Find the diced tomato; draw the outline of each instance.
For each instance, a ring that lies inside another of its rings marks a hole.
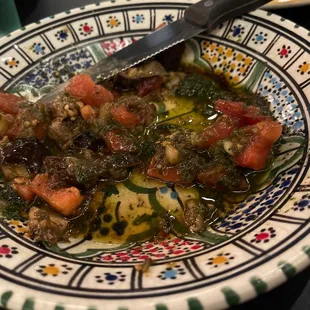
[[[129,111],[128,110],[125,105],[122,105],[111,109],[111,111],[110,112],[114,120],[121,124],[122,125],[129,128],[134,127],[135,127],[139,124],[139,120],[137,115],[136,114]]]
[[[81,100],[85,105],[96,106],[98,107],[106,102],[110,102],[114,101],[114,97],[111,92],[100,85],[96,85],[94,81],[91,78],[91,77],[85,74],[75,75],[71,80],[70,83],[66,90],[72,96]]]
[[[147,170],[147,175],[150,177],[159,179],[166,182],[180,183],[184,183],[182,181],[181,175],[177,168],[175,167],[168,167],[162,168],[160,169],[156,167],[156,157],[155,155],[152,159],[150,164]]]
[[[208,170],[203,171],[198,174],[197,177],[197,181],[202,184],[211,187],[216,187],[217,183],[224,177],[225,173],[225,167],[223,166],[215,166],[213,167],[209,167]]]
[[[105,134],[104,137],[105,142],[110,150],[110,151],[115,153],[122,152],[133,152],[137,149],[136,148],[132,141],[125,136],[120,132],[117,132],[115,129],[114,131],[110,131]]]
[[[38,174],[34,179],[31,184],[31,188],[33,192],[47,202],[51,207],[55,209],[60,213],[68,217],[73,216],[82,202],[84,198],[80,193],[80,191],[75,187],[66,188],[54,190],[51,189],[49,185],[48,174]]]
[[[137,94],[139,97],[143,97],[145,96],[154,90],[160,88],[163,83],[163,79],[161,77],[155,76],[156,77],[152,77],[144,79],[140,82],[138,83],[136,87],[137,89]]]
[[[234,158],[235,163],[240,166],[256,170],[260,170],[264,168],[266,164],[266,161],[269,155],[273,145],[280,137],[282,133],[282,127],[279,123],[272,121],[264,121],[254,125],[246,127],[245,130],[253,132],[253,136],[251,140],[241,153]]]
[[[251,125],[255,124],[259,122],[270,120],[271,121],[272,120],[270,117],[262,115],[261,111],[258,107],[254,106],[247,106],[242,102],[236,102],[225,100],[220,99],[216,101],[215,108],[218,111],[224,114],[229,116],[238,117],[245,122],[244,123],[244,124]]]
[[[236,102],[219,99],[219,100],[216,101],[215,108],[218,111],[226,115],[231,116],[240,117],[244,116],[247,112],[247,108],[245,104],[242,102]]]
[[[224,139],[230,135],[233,131],[241,126],[240,119],[232,117],[220,116],[215,122],[215,123],[205,128],[203,132],[200,135],[195,143],[195,146],[199,149],[203,150],[208,148],[212,145],[219,141]]]
[[[99,85],[95,85],[87,95],[82,101],[84,104],[96,107],[98,107],[105,103],[114,101],[114,97],[112,93],[108,90],[103,87],[104,86]]]
[[[247,109],[247,113],[243,116],[245,120],[246,124],[251,125],[264,121],[272,121],[272,119],[270,117],[262,115],[260,109],[257,107],[253,106],[249,106]]]
[[[0,111],[4,113],[15,115],[17,115],[19,111],[19,103],[23,101],[24,99],[20,97],[16,96],[12,94],[6,93],[0,93]]]
[[[30,201],[34,199],[35,195],[31,187],[31,183],[30,179],[23,177],[18,177],[13,180],[12,187],[22,199],[26,201]]]
[[[82,99],[81,100],[85,98],[91,90],[95,84],[94,82],[89,75],[84,74],[81,74],[74,76],[71,80],[69,85],[66,90],[74,97]]]

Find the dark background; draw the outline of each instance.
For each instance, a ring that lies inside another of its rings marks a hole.
[[[233,310],[263,310],[274,310],[278,309],[285,310],[310,310],[310,268],[309,268],[292,279],[290,281],[268,293],[254,300],[239,306],[233,308]],[[15,0],[22,24],[26,25],[48,16],[77,7],[97,2],[93,0]],[[275,13],[282,16],[310,30],[310,6],[303,7],[299,7],[277,10],[272,11]]]

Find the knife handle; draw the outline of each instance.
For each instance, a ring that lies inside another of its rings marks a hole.
[[[210,30],[214,28],[225,21],[235,17],[240,16],[251,11],[256,9],[264,5],[271,0],[203,0],[189,7],[185,12],[184,19],[188,22],[200,27]]]

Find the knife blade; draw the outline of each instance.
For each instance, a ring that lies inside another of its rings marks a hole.
[[[203,0],[189,7],[185,12],[184,18],[177,20],[162,28],[155,31],[112,55],[100,61],[90,68],[82,72],[91,76],[94,81],[99,77],[103,80],[112,76],[144,61],[169,48],[193,37],[204,31],[210,31],[223,22],[229,19],[239,16],[257,8],[271,1],[269,0]],[[39,100],[39,103],[51,102],[61,92],[65,90],[69,82],[60,85]]]

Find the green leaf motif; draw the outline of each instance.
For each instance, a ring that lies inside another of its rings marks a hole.
[[[12,291],[8,291],[4,292],[1,296],[1,305],[6,308],[11,297],[12,297],[13,293]]]
[[[281,269],[287,278],[288,279],[289,279],[296,275],[297,272],[295,267],[291,264],[284,261],[282,261],[278,263],[279,268]]]
[[[309,258],[310,260],[310,246],[304,246],[302,249],[303,251]]]
[[[65,310],[65,307],[61,305],[56,305],[54,309],[55,310]]]
[[[164,216],[167,212],[167,211],[160,203],[157,199],[156,196],[156,192],[151,192],[153,193],[149,194],[149,201],[151,205],[153,208],[153,210],[159,214]],[[182,236],[188,232],[187,228],[177,219],[175,217],[173,224],[173,231],[177,234]]]
[[[211,231],[205,230],[198,234],[189,234],[188,237],[192,238],[195,240],[197,240],[205,242],[212,244],[217,244],[225,241],[229,239],[230,238],[226,235],[222,235],[210,232]]]
[[[34,310],[34,306],[35,304],[34,299],[30,298],[27,298],[24,303],[22,309],[23,310]]]
[[[237,86],[233,86],[236,88],[240,87],[243,89],[245,89],[252,93],[254,92],[256,84],[260,81],[260,78],[263,74],[266,68],[266,63],[259,61],[255,64],[254,70],[253,68],[251,75],[249,75],[245,83],[242,82],[244,81],[241,81],[241,85],[237,84]]]
[[[131,181],[130,180],[126,180],[124,183],[125,187],[130,190],[136,193],[141,194],[148,194],[153,193],[157,191],[157,188],[148,188],[139,186],[135,184]]]
[[[187,300],[188,305],[188,309],[191,310],[204,310],[204,309],[200,301],[196,298],[191,298]]]
[[[119,193],[119,192],[118,188],[114,185],[107,185],[109,186],[105,186],[104,191],[105,192],[106,192],[108,197],[112,195],[112,194],[114,195],[118,195]]]
[[[251,278],[250,281],[254,288],[258,296],[266,292],[268,287],[266,282],[265,282],[261,279],[255,276]]]
[[[187,49],[186,49],[184,54],[182,57],[182,63],[186,65],[187,64],[194,64],[199,67],[207,70],[212,72],[213,68],[209,62],[200,57],[200,48],[199,43],[197,40],[191,39],[186,42]]]
[[[124,243],[117,247],[92,249],[91,248],[86,250],[86,251],[78,253],[70,254],[71,257],[76,257],[81,258],[92,257],[97,255],[103,252],[107,253],[110,252],[120,251],[128,248],[131,244],[127,243]],[[64,253],[63,251],[62,253]]]
[[[158,304],[155,306],[156,310],[169,310],[167,306],[163,304]]]
[[[101,44],[99,43],[94,43],[96,44],[92,44],[88,47],[87,48],[91,53],[94,57],[95,58],[95,62],[98,62],[103,59],[107,57],[107,56]]]
[[[234,290],[229,287],[226,287],[222,289],[222,291],[225,297],[226,301],[229,306],[234,306],[239,304],[240,302],[240,297]]]

